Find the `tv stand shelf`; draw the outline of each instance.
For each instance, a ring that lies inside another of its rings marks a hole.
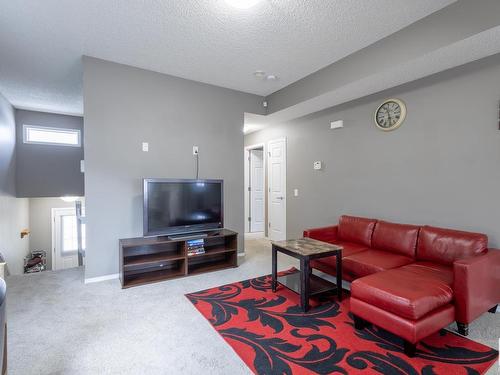
[[[205,233],[204,242],[205,254],[187,256],[187,243],[188,239],[173,240],[165,236],[132,238],[119,240],[120,279],[122,288],[127,288],[171,279],[229,268],[237,267],[237,233],[227,229],[220,229]]]

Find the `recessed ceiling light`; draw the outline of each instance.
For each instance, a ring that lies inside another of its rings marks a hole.
[[[266,74],[265,72],[261,70],[258,70],[253,73],[255,77],[259,78],[263,78],[267,75]]]
[[[275,75],[269,74],[271,75],[269,75],[265,78],[269,81],[274,81],[278,80],[278,77]]]
[[[248,9],[254,6],[262,0],[225,0],[227,4],[236,8],[241,9]]]

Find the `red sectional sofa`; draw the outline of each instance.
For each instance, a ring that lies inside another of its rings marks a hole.
[[[392,223],[380,220],[348,216],[341,216],[338,225],[304,230],[304,236],[342,246],[342,273],[344,280],[352,282],[350,303],[357,330],[363,328],[368,321],[405,339],[405,352],[413,357],[418,342],[423,338],[443,328],[456,320],[459,333],[467,336],[469,323],[486,311],[494,312],[500,299],[500,250],[488,249],[487,235],[434,227]],[[312,261],[311,266],[327,274],[336,275],[335,257]]]

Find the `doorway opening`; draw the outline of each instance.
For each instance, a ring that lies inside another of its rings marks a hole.
[[[256,238],[265,237],[276,242],[287,238],[286,227],[287,184],[286,180],[287,162],[287,141],[284,137],[245,147],[245,171],[244,175],[245,179],[245,238]]]
[[[51,266],[52,270],[58,270],[76,267],[84,265],[84,254],[86,246],[86,227],[84,219],[85,209],[82,200],[76,200],[73,207],[51,208],[52,218],[52,249]]]
[[[266,160],[264,143],[245,147],[245,233],[257,238],[266,236],[266,200],[267,196],[266,191]]]

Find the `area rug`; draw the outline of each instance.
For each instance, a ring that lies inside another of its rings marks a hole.
[[[346,374],[369,373],[421,375],[442,374],[484,374],[498,358],[498,351],[449,331],[444,330],[429,337],[419,344],[415,358],[408,358],[403,352],[403,343],[400,338],[374,326],[356,331],[350,311],[348,294],[339,304],[334,297],[321,303],[311,300],[312,308],[306,313],[301,312],[298,295],[282,286],[274,294],[271,289],[271,277],[268,275],[185,295],[212,325],[255,374],[326,374],[333,373]]]

